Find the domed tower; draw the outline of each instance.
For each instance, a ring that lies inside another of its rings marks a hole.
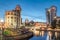
[[[16,10],[6,11],[5,16],[5,26],[11,28],[19,28],[21,24],[21,8],[18,4],[15,9]]]
[[[15,12],[16,10],[17,16],[17,26],[19,26],[20,25],[21,27],[21,18],[22,20],[21,15],[21,9],[20,5],[16,5]]]
[[[16,5],[16,6],[15,10],[20,11],[21,11],[21,9],[20,5]]]

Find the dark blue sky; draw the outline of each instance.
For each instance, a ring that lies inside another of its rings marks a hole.
[[[0,0],[0,18],[3,19],[4,19],[4,17],[5,11],[9,10],[13,10],[18,3],[21,7],[22,11],[21,13],[23,21],[27,18],[30,20],[39,21],[40,22],[41,21],[45,22],[46,20],[45,8],[48,8],[52,6],[53,5],[55,5],[57,8],[57,16],[60,16],[60,0]]]

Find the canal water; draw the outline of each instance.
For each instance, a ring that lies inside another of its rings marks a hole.
[[[28,40],[48,40],[47,37],[47,33],[45,33],[44,36],[34,36]]]

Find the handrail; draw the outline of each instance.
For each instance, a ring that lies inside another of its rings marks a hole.
[[[56,32],[60,32],[60,29],[47,29],[41,30],[43,29],[35,29],[38,31],[50,31],[54,32],[52,31]]]

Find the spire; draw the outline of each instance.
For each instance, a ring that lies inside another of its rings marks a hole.
[[[16,5],[16,6],[15,10],[19,10],[20,12],[21,8],[20,5]]]

